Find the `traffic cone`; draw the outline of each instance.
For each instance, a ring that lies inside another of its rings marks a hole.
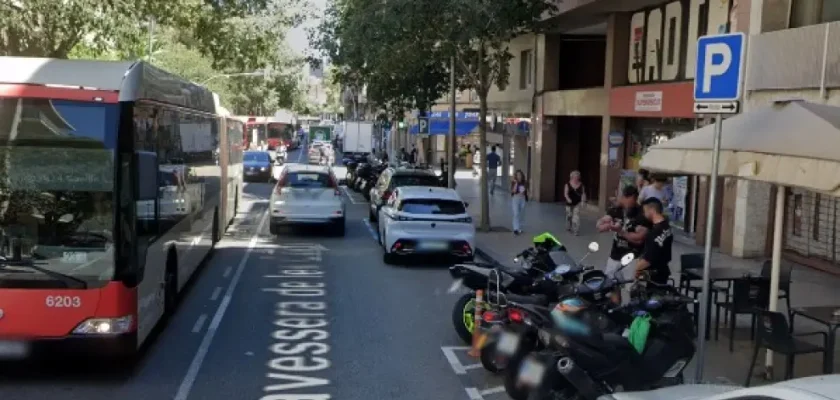
[[[484,290],[476,290],[474,320],[474,326],[472,334],[472,345],[468,355],[474,357],[479,357],[481,348],[482,348],[487,337],[481,329],[481,325],[483,314],[484,303],[483,298]]]

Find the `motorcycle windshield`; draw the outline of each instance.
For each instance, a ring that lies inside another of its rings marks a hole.
[[[548,253],[549,258],[551,259],[555,266],[561,266],[563,265],[574,266],[578,263],[570,256],[568,252],[560,250],[556,250]]]

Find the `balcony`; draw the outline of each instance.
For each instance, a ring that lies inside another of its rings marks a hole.
[[[586,89],[550,91],[543,94],[543,111],[545,115],[560,116],[600,116],[607,113],[609,102],[609,92],[603,88],[589,88]]]
[[[829,23],[771,32],[750,36],[746,75],[746,91],[771,90],[819,89],[823,82],[827,88],[840,88],[840,48],[835,44],[840,43],[840,22]]]

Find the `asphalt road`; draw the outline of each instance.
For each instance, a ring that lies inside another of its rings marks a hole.
[[[197,400],[208,399],[318,400],[327,399],[370,400],[377,399],[494,400],[507,398],[498,391],[499,379],[490,376],[470,361],[453,329],[450,314],[456,295],[446,293],[451,283],[446,267],[429,265],[389,266],[382,263],[382,252],[367,221],[367,205],[360,195],[345,190],[347,205],[347,228],[345,238],[330,237],[316,231],[290,231],[278,237],[269,235],[265,217],[272,185],[267,183],[249,183],[244,190],[246,198],[235,223],[187,290],[174,318],[147,347],[136,367],[119,369],[107,364],[88,368],[85,360],[66,360],[62,362],[4,365],[0,371],[0,398],[5,400],[30,399],[126,400],[155,399]],[[289,161],[299,160],[300,150],[289,154]]]

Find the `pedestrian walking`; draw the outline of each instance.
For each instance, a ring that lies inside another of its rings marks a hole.
[[[513,224],[513,232],[516,236],[522,233],[522,220],[523,218],[525,205],[528,200],[528,187],[527,180],[523,171],[517,170],[514,175],[510,190],[512,198]]]
[[[633,253],[637,259],[644,249],[644,241],[650,225],[649,221],[644,217],[642,208],[638,203],[638,189],[632,185],[628,185],[623,190],[618,200],[619,206],[609,210],[608,214],[599,219],[596,227],[600,233],[611,231],[615,233],[610,254],[605,267],[605,273],[612,278],[621,267],[621,258],[628,253]],[[626,279],[632,279],[635,269],[635,261],[623,269],[619,277]],[[629,300],[629,288],[625,287],[621,291],[620,298],[625,302]]]
[[[566,230],[576,236],[579,234],[580,216],[580,208],[582,204],[586,202],[586,197],[584,185],[582,184],[580,172],[576,170],[571,172],[569,182],[567,182],[564,188],[564,193],[566,201]]]
[[[487,155],[488,174],[488,178],[489,192],[493,196],[495,188],[498,174],[498,168],[501,163],[501,158],[496,152],[497,149],[495,145],[491,147],[491,152]]]
[[[478,148],[477,147],[474,149],[473,156],[473,171],[472,173],[473,177],[477,177],[481,175],[481,170],[480,164],[481,156]]]

